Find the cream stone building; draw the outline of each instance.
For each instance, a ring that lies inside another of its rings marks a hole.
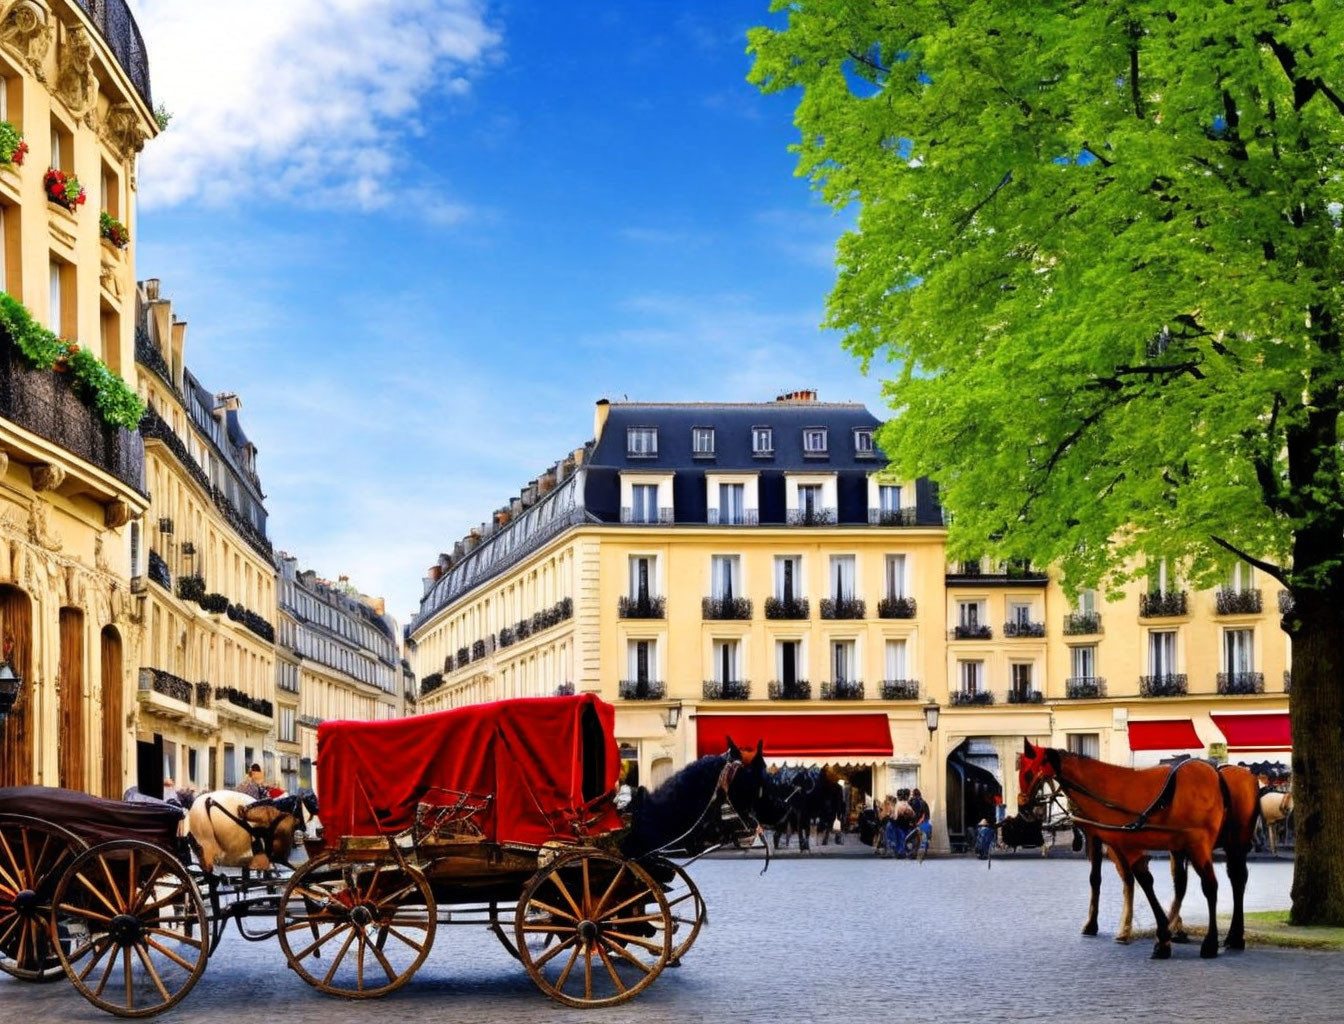
[[[313,570],[299,571],[296,558],[281,552],[277,560],[281,617],[281,672],[289,679],[291,658],[297,669],[292,691],[288,683],[280,684],[282,717],[292,705],[296,710],[293,733],[282,718],[281,735],[286,738],[286,750],[297,747],[297,764],[282,766],[285,780],[316,789],[316,773],[311,769],[317,756],[317,726],[328,720],[385,720],[405,714],[404,685],[398,626],[385,610],[383,600],[360,594],[344,576],[334,583],[319,578]]]
[[[419,612],[408,628],[408,656],[419,681],[421,711],[507,697],[591,690],[616,704],[616,737],[642,782],[654,785],[695,756],[762,739],[774,763],[838,766],[858,801],[918,784],[933,804],[937,846],[959,846],[999,795],[1010,808],[1016,800],[1014,760],[1024,737],[1139,766],[1182,754],[1214,754],[1236,760],[1287,759],[1288,649],[1278,625],[1278,598],[1238,565],[1220,590],[1190,593],[1164,565],[1113,604],[1084,593],[1073,606],[1051,574],[1023,564],[948,563],[942,512],[930,482],[888,480],[872,435],[879,421],[860,406],[817,402],[812,392],[795,392],[769,404],[597,404],[594,439],[553,465],[431,566]]]
[[[187,324],[176,316],[158,281],[150,278],[138,289],[136,359],[147,410],[140,429],[145,438],[146,484],[152,502],[143,524],[131,523],[132,587],[137,616],[144,629],[135,713],[138,784],[143,792],[157,793],[165,776],[198,789],[229,787],[242,780],[250,763],[261,763],[269,781],[278,780],[275,697],[277,677],[275,641],[276,581],[255,447],[243,431],[239,396],[206,388],[187,366]]]
[[[115,374],[133,380],[135,344],[135,156],[156,131],[145,50],[134,21],[123,1],[9,0],[0,4],[0,282],[9,303],[0,335],[0,657],[21,681],[0,735],[0,785],[41,783],[117,795],[136,778],[126,732],[136,713],[134,694],[140,630],[130,584],[133,573],[130,530],[148,508],[141,436],[108,420],[108,411],[71,380],[101,378],[96,390],[113,398],[118,384],[87,359],[90,354]],[[34,328],[81,347],[51,363]]]

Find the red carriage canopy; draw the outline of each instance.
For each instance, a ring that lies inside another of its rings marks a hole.
[[[397,720],[374,722],[326,722],[318,727],[318,776],[324,834],[328,842],[345,836],[374,836],[398,832],[413,825],[418,804],[454,805],[458,793],[490,800],[472,819],[486,840],[536,846],[552,840],[572,842],[583,837],[617,830],[623,826],[612,801],[621,767],[613,731],[614,708],[590,693],[573,696],[507,700]]]

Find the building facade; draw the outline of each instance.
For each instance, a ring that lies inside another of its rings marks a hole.
[[[405,712],[404,682],[398,624],[385,612],[384,601],[360,594],[344,576],[335,583],[321,579],[311,570],[299,571],[296,558],[282,553],[277,560],[281,625],[279,672],[285,676],[277,679],[282,719],[280,731],[287,752],[294,749],[295,762],[281,765],[284,782],[316,789],[316,775],[312,768],[317,755],[317,727],[326,720],[378,721],[402,716]],[[292,725],[286,713],[293,708]]]
[[[615,704],[617,741],[645,784],[655,784],[697,755],[760,739],[778,763],[838,766],[858,800],[918,784],[935,805],[936,843],[957,846],[999,795],[1011,807],[1016,799],[1014,763],[1024,737],[1133,765],[1181,754],[1222,753],[1233,759],[1286,758],[1287,650],[1275,599],[1266,599],[1243,564],[1217,592],[1190,593],[1161,565],[1117,603],[1084,592],[1073,604],[1050,574],[1023,564],[948,563],[942,512],[930,482],[888,480],[872,437],[879,421],[861,406],[817,402],[812,392],[797,392],[771,403],[670,405],[598,402],[593,440],[546,471],[430,568],[419,613],[408,629],[408,655],[419,681],[423,711],[505,697],[592,690]]]
[[[131,523],[132,592],[145,635],[140,651],[135,723],[138,784],[142,792],[157,793],[166,777],[198,789],[229,787],[244,779],[248,764],[261,762],[269,779],[276,779],[276,582],[256,450],[241,426],[241,400],[231,392],[211,392],[186,364],[187,323],[176,317],[157,280],[149,279],[137,289],[136,362],[147,409],[140,428],[145,440],[146,484],[151,504],[143,523]]]
[[[12,0],[0,3],[0,289],[0,589],[0,658],[21,681],[0,733],[0,785],[46,783],[118,796],[136,777],[126,741],[126,717],[133,715],[139,627],[129,585],[133,574],[130,529],[148,510],[142,440],[133,428],[138,405],[124,378],[134,378],[135,276],[135,160],[145,141],[156,134],[145,49],[124,0]]]

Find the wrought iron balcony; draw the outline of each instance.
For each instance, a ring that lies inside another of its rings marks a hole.
[[[910,619],[915,617],[917,608],[915,599],[910,597],[887,597],[879,600],[878,605],[878,617],[884,619]]]
[[[1235,695],[1260,694],[1264,693],[1264,675],[1260,672],[1220,672],[1217,676],[1217,693],[1225,695]]]
[[[172,591],[172,580],[171,573],[164,559],[151,548],[148,554],[148,568],[147,572],[149,579],[166,589]]]
[[[807,598],[779,598],[771,597],[766,599],[764,610],[766,619],[783,620],[804,620],[810,617],[810,605]]]
[[[1041,690],[1012,688],[1007,692],[1007,703],[1012,704],[1040,704],[1044,702],[1044,696]]]
[[[822,619],[861,619],[865,617],[866,611],[866,603],[861,599],[849,597],[825,598],[820,601],[820,615]]]
[[[868,519],[869,525],[885,526],[917,526],[917,510],[913,507],[893,509],[883,509],[870,507],[868,511]]]
[[[993,693],[989,691],[970,692],[959,690],[950,693],[950,705],[955,706],[976,706],[993,705],[995,701]]]
[[[423,696],[433,692],[442,686],[444,682],[442,673],[433,673],[422,678],[420,682],[420,695]]]
[[[880,688],[881,697],[885,700],[919,700],[919,681],[911,679],[890,679],[881,681]]]
[[[1216,615],[1260,614],[1262,610],[1261,590],[1257,589],[1236,590],[1221,588],[1216,593]]]
[[[1064,616],[1063,623],[1063,635],[1092,635],[1103,633],[1100,612],[1074,612]]]
[[[649,525],[666,525],[674,522],[674,510],[670,508],[657,508],[652,516],[645,514],[643,510],[639,510],[638,516],[634,508],[622,506],[620,521],[624,524]]]
[[[485,640],[477,640],[473,642],[471,650],[471,660],[475,661],[483,659],[487,653]]]
[[[1291,614],[1295,606],[1294,598],[1290,590],[1282,589],[1278,593],[1278,607],[1281,615],[1286,615]]]
[[[740,700],[744,701],[750,699],[750,680],[706,680],[703,684],[703,697],[707,700]]]
[[[783,681],[770,681],[767,688],[768,696],[771,700],[809,700],[812,694],[810,682],[805,680],[795,680],[791,682]]]
[[[1187,594],[1183,591],[1153,591],[1140,595],[1140,618],[1178,617],[1187,615]]]
[[[192,683],[166,671],[154,668],[141,668],[139,676],[139,689],[152,691],[188,704],[192,703],[195,688]]]
[[[557,685],[554,692],[556,696],[573,696],[575,693],[575,684],[571,681],[563,682]]]
[[[952,586],[1000,587],[1011,586],[1015,587],[1045,585],[1049,582],[1046,571],[1032,567],[1026,560],[1010,559],[996,566],[992,563],[987,565],[979,560],[964,561],[945,573],[945,584]]]
[[[153,111],[147,53],[141,34],[125,0],[74,0],[103,37],[114,56],[149,109]]]
[[[1146,675],[1140,677],[1140,696],[1148,698],[1184,696],[1188,693],[1188,680],[1186,674],[1168,674],[1166,675]]]
[[[804,527],[821,526],[834,526],[837,522],[837,510],[833,508],[817,508],[813,509],[797,509],[789,510],[787,514],[787,525]]]
[[[199,603],[205,599],[207,593],[204,578],[198,574],[191,574],[178,576],[176,591],[177,595],[180,599]]]
[[[1104,677],[1085,676],[1083,677],[1069,677],[1066,681],[1066,697],[1072,699],[1094,699],[1106,697],[1106,681]]]
[[[223,700],[233,705],[263,716],[269,718],[274,718],[273,704],[269,701],[261,698],[255,698],[232,687],[217,687],[214,695],[217,700]]]
[[[463,667],[470,663],[471,659],[470,647],[463,646],[458,648],[456,652],[455,663],[458,668]]]
[[[1044,622],[1017,622],[1011,621],[1004,624],[1003,635],[1007,638],[1044,638],[1046,633]]]
[[[851,680],[840,680],[833,682],[822,682],[821,687],[821,700],[865,700],[865,687],[863,681]]]
[[[624,596],[620,597],[618,603],[618,614],[620,618],[629,619],[661,619],[665,617],[665,598],[646,595],[639,595],[634,597]]]
[[[707,521],[708,525],[733,526],[754,526],[759,525],[759,511],[755,509],[745,509],[734,512],[715,508],[707,510]]]
[[[751,600],[747,598],[707,597],[702,599],[702,618],[706,620],[748,620],[752,617],[753,605]]]
[[[502,627],[498,634],[498,641],[499,647],[504,648],[512,645],[515,641],[515,633],[513,627]]]
[[[632,700],[661,700],[666,698],[666,688],[664,682],[655,680],[640,679],[638,680],[620,680],[619,685],[619,695],[621,699]]]
[[[993,638],[992,628],[987,625],[968,624],[955,626],[951,633],[951,638],[959,640],[988,640]]]

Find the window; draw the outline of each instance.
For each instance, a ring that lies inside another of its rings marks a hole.
[[[280,722],[279,739],[284,742],[297,742],[297,736],[294,709],[283,706],[280,710]]]
[[[628,427],[627,432],[627,455],[634,457],[657,457],[657,427]]]
[[[736,640],[723,640],[714,642],[713,647],[714,669],[714,678],[717,682],[724,683],[738,681],[741,677],[739,666],[739,660],[740,643]]]
[[[1153,676],[1163,676],[1176,674],[1176,631],[1152,631],[1149,635],[1149,674]]]
[[[831,648],[831,657],[833,681],[837,683],[852,681],[856,678],[855,642],[851,640],[832,641]]]
[[[1008,607],[1010,623],[1018,627],[1028,627],[1032,621],[1032,607],[1031,603],[1010,602]]]
[[[797,488],[798,511],[807,517],[815,516],[822,508],[822,486],[818,484],[799,484]]]
[[[629,559],[630,579],[630,597],[636,600],[645,601],[651,596],[655,572],[653,556],[633,556]]]
[[[1100,754],[1099,733],[1071,733],[1066,735],[1067,751],[1080,756],[1099,760]]]
[[[902,506],[902,488],[898,485],[879,485],[879,507],[882,512],[895,512],[900,510]]]
[[[830,559],[828,586],[832,597],[837,600],[849,600],[855,598],[855,555],[832,555]]]
[[[907,640],[887,640],[885,647],[885,678],[891,680],[902,680],[907,678]]]
[[[1224,631],[1223,653],[1224,671],[1228,673],[1249,673],[1253,671],[1253,629],[1229,629]]]
[[[187,775],[189,783],[194,787],[199,785],[200,781],[199,774],[199,751],[194,748],[188,748],[187,753]]]
[[[58,337],[64,337],[64,326],[62,318],[63,307],[62,284],[62,276],[60,264],[53,259],[49,265],[49,308],[48,325],[50,330]]]
[[[1097,605],[1097,596],[1095,590],[1087,589],[1079,591],[1076,604],[1076,609],[1079,614],[1088,616],[1095,614]]]
[[[133,520],[130,524],[130,575],[134,577],[140,575],[141,551],[141,538],[140,529],[141,525],[138,520]]]
[[[983,689],[983,661],[958,661],[960,690],[963,694],[974,695],[981,693]]]
[[[757,427],[752,428],[752,447],[753,455],[758,457],[769,456],[773,454],[773,432],[771,427]]]
[[[905,554],[888,554],[885,560],[885,596],[892,599],[904,597],[906,592],[905,579],[906,558]]]
[[[1089,679],[1096,677],[1096,645],[1091,645],[1070,647],[1071,677]]]
[[[856,457],[872,457],[874,453],[873,431],[869,428],[859,428],[854,430],[854,446]]]
[[[797,599],[802,590],[801,575],[801,557],[793,554],[788,556],[776,556],[774,561],[775,575],[775,597],[782,602],[791,602]]]
[[[1010,667],[1012,688],[1014,693],[1020,698],[1028,698],[1032,691],[1032,663],[1013,663]]]
[[[803,432],[803,446],[804,454],[813,456],[826,455],[828,450],[826,428],[806,428]]]
[[[801,641],[795,640],[777,641],[776,648],[777,673],[780,681],[787,685],[795,684],[800,678],[799,670],[802,664],[801,653]]]
[[[1175,591],[1177,586],[1174,574],[1170,571],[1166,559],[1161,559],[1151,563],[1148,567],[1149,593],[1170,593]]]
[[[741,558],[736,555],[713,555],[711,559],[712,597],[717,600],[730,600],[742,595],[741,568]]]
[[[115,218],[120,218],[120,180],[118,174],[104,161],[101,166],[100,186],[101,196],[101,204],[100,209]]]
[[[633,640],[629,642],[628,649],[630,679],[639,682],[649,682],[653,677],[655,646],[656,641],[648,640]]]
[[[712,457],[715,453],[715,432],[713,427],[693,427],[692,432],[692,446],[693,454],[697,457]]]
[[[958,601],[958,624],[965,628],[976,628],[980,626],[984,615],[982,601]]]
[[[719,484],[719,503],[718,512],[720,524],[731,525],[742,525],[745,521],[744,494],[746,487],[742,484]]]
[[[1248,563],[1239,560],[1230,568],[1226,581],[1226,588],[1233,591],[1246,591],[1254,588],[1252,567]]]
[[[658,487],[654,484],[634,484],[632,488],[632,512],[631,521],[637,523],[657,523],[659,518],[658,497]]]

